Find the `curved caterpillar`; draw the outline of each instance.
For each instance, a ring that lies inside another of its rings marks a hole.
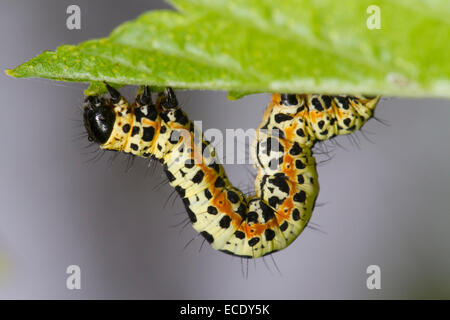
[[[347,134],[359,129],[372,116],[379,97],[284,94],[273,94],[257,132],[251,153],[258,171],[255,183],[255,195],[247,197],[230,183],[222,166],[217,162],[214,150],[180,108],[174,92],[169,88],[159,95],[156,103],[152,103],[151,92],[147,86],[131,105],[113,88],[106,84],[111,98],[92,96],[86,98],[83,115],[85,126],[90,140],[99,143],[101,148],[126,152],[137,156],[157,158],[163,165],[170,183],[181,197],[193,226],[214,248],[226,253],[247,258],[257,258],[285,248],[295,240],[309,222],[319,190],[315,159],[311,149],[317,141],[329,139],[337,135]]]

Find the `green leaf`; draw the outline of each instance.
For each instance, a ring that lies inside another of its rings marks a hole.
[[[359,93],[401,96],[435,96],[450,97],[450,66],[448,55],[450,48],[450,2],[446,0],[324,0],[320,1],[304,0],[171,0],[178,11],[159,10],[146,13],[137,19],[120,25],[108,38],[88,41],[75,46],[61,46],[54,52],[45,52],[6,73],[15,77],[41,77],[66,81],[95,82],[86,92],[92,94],[104,92],[103,79],[118,86],[130,84],[193,89],[229,90],[229,97],[236,98],[249,93],[265,92],[332,93]],[[381,29],[369,29],[366,22],[373,13],[366,13],[371,4],[380,7]]]

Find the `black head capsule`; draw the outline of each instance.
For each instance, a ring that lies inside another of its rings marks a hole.
[[[99,106],[101,103],[100,98],[97,96],[88,96],[85,98],[85,102],[90,105],[95,106]]]
[[[298,102],[297,98],[295,94],[281,94],[280,97],[280,103],[281,105],[290,106],[294,106],[298,104]]]
[[[178,106],[178,102],[174,92],[171,87],[167,87],[165,90],[161,100],[161,106],[166,109],[170,109],[175,108]]]
[[[106,142],[109,138],[113,129],[115,120],[115,114],[112,106],[105,104],[105,101],[103,99],[96,97],[86,97],[86,104],[83,110],[83,119],[84,125],[88,134],[89,141],[93,141],[102,144]]]

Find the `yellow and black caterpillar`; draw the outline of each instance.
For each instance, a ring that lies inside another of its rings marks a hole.
[[[215,249],[234,255],[247,258],[257,258],[285,248],[295,240],[309,222],[319,190],[315,159],[311,149],[317,141],[329,139],[337,135],[347,134],[359,129],[372,116],[379,97],[352,96],[336,95],[273,94],[257,132],[251,153],[258,171],[255,183],[255,195],[247,197],[230,183],[222,166],[217,160],[213,148],[180,108],[174,93],[170,88],[159,94],[156,103],[152,103],[151,92],[147,86],[133,104],[129,104],[118,91],[107,85],[111,98],[87,96],[84,108],[84,123],[90,140],[101,144],[100,148],[126,152],[143,157],[152,157],[162,162],[169,181],[181,197],[193,226]]]

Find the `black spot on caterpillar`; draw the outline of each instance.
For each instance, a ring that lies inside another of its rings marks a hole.
[[[170,183],[181,197],[193,226],[213,248],[229,254],[247,258],[257,258],[285,248],[298,237],[310,220],[319,190],[315,159],[311,149],[317,141],[326,140],[338,135],[347,134],[359,129],[372,116],[379,97],[301,94],[273,94],[257,132],[251,151],[258,171],[255,181],[255,195],[248,197],[232,185],[222,167],[213,156],[214,152],[202,135],[179,106],[174,92],[168,87],[153,104],[148,86],[131,105],[114,89],[108,86],[112,99],[88,97],[84,107],[84,123],[90,140],[99,143],[102,149],[116,150],[142,157],[153,157],[162,162]],[[210,149],[206,154],[202,151]]]

